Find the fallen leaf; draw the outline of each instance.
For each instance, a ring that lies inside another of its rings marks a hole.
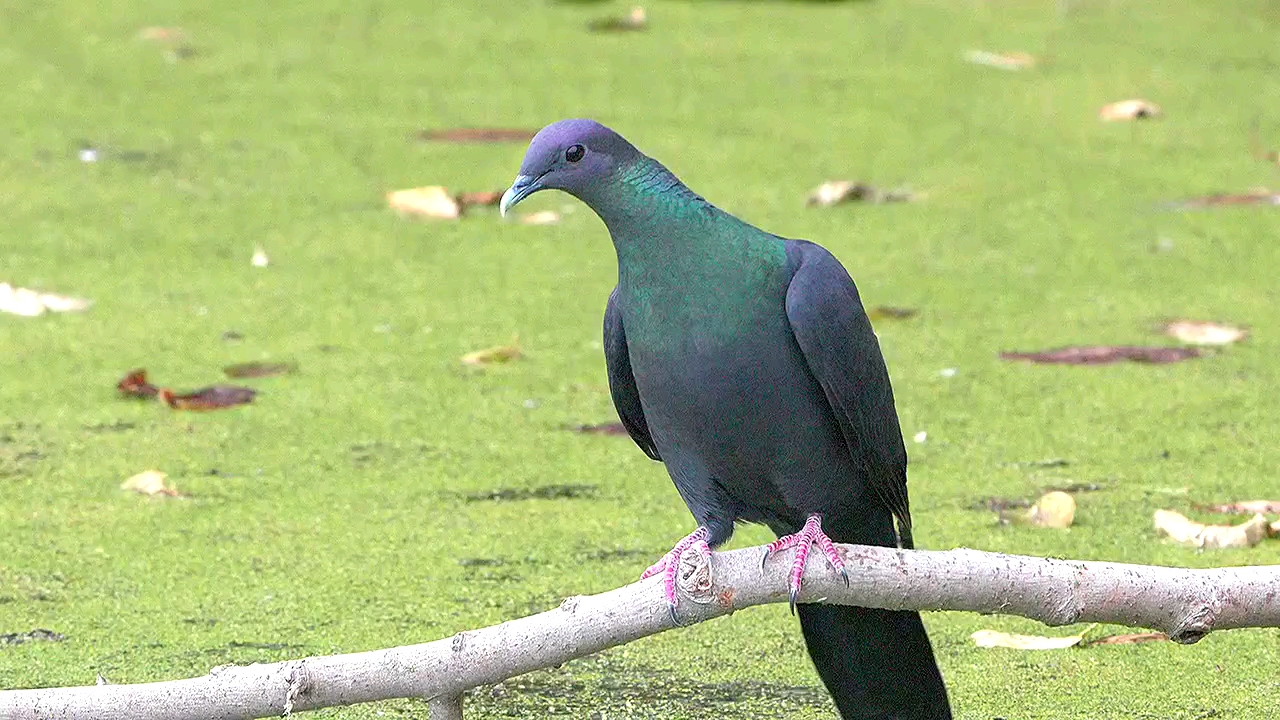
[[[613,17],[596,20],[588,24],[588,29],[594,32],[619,32],[644,30],[647,26],[646,10],[642,7],[637,6],[632,8],[628,15],[620,18]]]
[[[455,198],[456,202],[465,210],[465,208],[475,206],[498,206],[505,191],[494,191],[492,192],[480,192],[462,193]]]
[[[215,385],[197,390],[186,394],[177,395],[167,388],[160,389],[158,397],[175,410],[206,411],[227,408],[250,403],[258,392],[247,387]]]
[[[513,339],[510,344],[482,349],[465,354],[460,359],[463,364],[477,366],[495,363],[499,363],[521,358],[522,354],[517,335]]]
[[[1209,321],[1175,320],[1163,324],[1160,329],[1166,334],[1188,344],[1207,346],[1225,345],[1245,339],[1248,335],[1248,331],[1240,328]]]
[[[1157,364],[1168,363],[1199,357],[1201,353],[1194,348],[1184,347],[1097,346],[1074,346],[1039,352],[1000,352],[1001,359],[1025,361],[1037,363],[1090,365],[1105,364],[1126,360],[1136,362]]]
[[[1216,194],[1191,198],[1167,203],[1166,207],[1179,210],[1188,209],[1199,209],[1223,206],[1250,206],[1254,205],[1273,206],[1280,205],[1280,194],[1266,189],[1258,189],[1244,194]]]
[[[976,50],[966,52],[965,59],[972,63],[1013,71],[1028,69],[1035,65],[1035,58],[1029,54],[1020,52],[1006,53],[998,53]]]
[[[1132,633],[1112,635],[1089,640],[1086,644],[1087,646],[1100,645],[1135,644],[1147,642],[1168,640],[1168,636],[1164,633],[1160,632],[1142,632],[1140,633]]]
[[[0,311],[23,316],[31,317],[40,315],[47,311],[57,312],[83,311],[93,303],[84,299],[40,292],[26,288],[16,287],[6,282],[0,284]]]
[[[601,424],[588,424],[570,425],[564,426],[566,430],[584,434],[621,435],[627,435],[629,434],[625,427],[622,423],[603,423]]]
[[[1053,491],[1042,496],[1028,513],[1028,517],[1033,524],[1040,527],[1055,528],[1061,529],[1070,527],[1074,520],[1076,505],[1074,498],[1070,494],[1059,491]]]
[[[1140,99],[1130,99],[1105,105],[1099,112],[1099,117],[1105,121],[1123,121],[1156,117],[1162,114],[1160,107],[1148,101]]]
[[[259,246],[255,250],[251,258],[251,265],[254,267],[267,267],[269,264],[269,258],[264,249]]]
[[[499,128],[455,128],[453,129],[427,130],[419,132],[418,137],[422,141],[463,143],[474,142],[490,143],[513,142],[525,142],[531,140],[538,132],[534,130]]]
[[[928,437],[927,432],[922,430],[914,434],[913,438],[913,442],[917,444],[921,444],[926,442]]]
[[[870,320],[889,319],[907,319],[916,316],[919,311],[913,308],[880,305],[875,307],[867,313]]]
[[[299,369],[297,363],[289,362],[272,363],[268,362],[249,362],[230,365],[223,368],[223,372],[230,378],[255,378],[294,373]]]
[[[151,399],[157,397],[160,389],[148,382],[145,369],[140,368],[131,371],[117,383],[117,390],[126,397],[142,399]]]
[[[1280,514],[1280,501],[1260,500],[1253,500],[1213,505],[1198,505],[1197,509],[1208,512],[1227,514]]]
[[[561,219],[560,214],[554,211],[549,210],[545,210],[520,216],[520,223],[528,225],[546,225],[558,223]]]
[[[443,186],[429,186],[391,192],[387,194],[388,203],[391,208],[404,215],[448,219],[454,219],[460,216],[462,208],[456,199],[450,195]]]
[[[150,496],[163,495],[177,497],[181,494],[166,482],[168,477],[166,473],[155,470],[147,470],[130,477],[121,484],[120,489],[131,491]]]
[[[1062,637],[1050,637],[1025,635],[1008,633],[987,629],[974,632],[971,637],[978,647],[987,648],[1006,648],[1022,650],[1052,650],[1069,648],[1080,644],[1083,639],[1083,632],[1077,635]]]
[[[1270,529],[1266,518],[1260,514],[1256,514],[1245,523],[1233,526],[1219,525],[1207,525],[1193,521],[1179,513],[1168,510],[1156,510],[1154,517],[1154,524],[1158,535],[1164,535],[1177,542],[1205,549],[1228,547],[1250,547],[1257,544],[1267,537]]]
[[[825,207],[847,202],[865,202],[875,204],[910,201],[915,197],[909,190],[899,189],[883,191],[869,184],[853,181],[840,180],[825,182],[809,194],[806,202],[807,206],[820,206]]]

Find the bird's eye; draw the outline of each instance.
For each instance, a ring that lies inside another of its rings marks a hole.
[[[569,147],[565,152],[565,159],[571,163],[575,163],[581,160],[585,154],[585,149],[581,144],[576,144]]]

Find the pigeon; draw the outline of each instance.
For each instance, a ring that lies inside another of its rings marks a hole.
[[[907,458],[885,362],[854,283],[841,263],[819,244],[774,236],[715,207],[614,131],[591,119],[570,119],[545,126],[530,142],[516,179],[500,200],[502,215],[534,192],[557,188],[589,205],[607,226],[618,258],[618,283],[606,302],[603,345],[612,400],[628,434],[647,456],[663,464],[698,525],[642,576],[659,576],[673,622],[677,622],[676,576],[681,555],[689,550],[707,557],[732,535],[736,522],[763,523],[778,536],[762,556],[762,565],[792,551],[789,590],[811,660],[844,719],[944,720],[952,717],[946,689],[918,612],[796,602],[810,550],[848,577],[834,542],[913,547],[906,481]]]

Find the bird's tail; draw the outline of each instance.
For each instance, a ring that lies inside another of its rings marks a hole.
[[[912,611],[900,611],[822,604],[803,604],[796,608],[810,656],[844,720],[948,720],[952,717],[945,688],[919,613]]]
[[[947,693],[920,615],[914,611],[898,611],[837,605],[807,604],[796,606],[809,654],[844,720],[948,720],[952,717]],[[914,545],[909,521],[895,524],[889,513],[869,503],[858,512],[846,512],[837,517],[824,518],[823,529],[833,541],[910,548]]]

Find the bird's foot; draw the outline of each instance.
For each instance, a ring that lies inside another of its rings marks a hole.
[[[761,561],[762,570],[769,557],[777,552],[794,546],[797,548],[789,576],[789,589],[790,607],[793,614],[801,586],[802,579],[808,555],[814,544],[819,547],[832,567],[841,574],[847,587],[850,581],[843,561],[831,540],[821,529],[821,519],[819,515],[811,514],[800,532],[781,537],[768,545]]]
[[[676,613],[677,598],[676,587],[681,557],[688,549],[693,549],[709,560],[711,553],[707,540],[709,533],[706,527],[700,527],[684,538],[670,551],[645,571],[641,576],[641,580],[661,574],[663,578],[663,588],[670,615],[674,624],[679,625]]]

